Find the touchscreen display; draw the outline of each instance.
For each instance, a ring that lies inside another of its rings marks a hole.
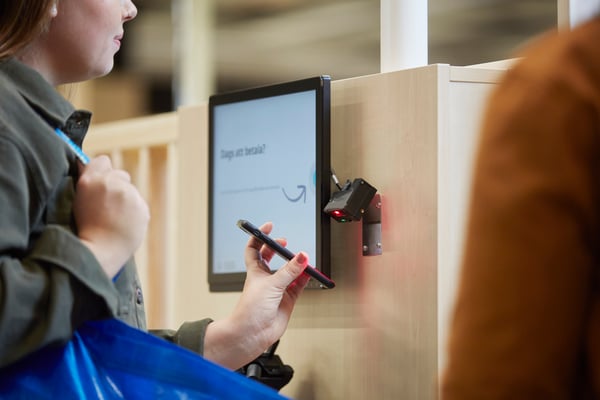
[[[293,253],[304,249],[309,255],[316,255],[315,220],[316,201],[315,194],[316,177],[315,108],[315,91],[302,92],[217,106],[214,111],[215,132],[212,152],[218,156],[214,161],[212,194],[213,198],[213,271],[217,273],[244,272],[245,268],[242,252],[248,237],[238,230],[236,223],[241,217],[258,225],[271,220],[274,224],[273,237],[285,236]],[[271,269],[277,269],[283,261],[275,257],[271,263]]]
[[[322,209],[329,196],[329,81],[320,77],[229,94],[211,96],[209,104],[209,187],[209,281],[212,290],[241,289],[246,269],[243,251],[249,237],[237,227],[237,220],[244,219],[258,226],[268,221],[273,222],[274,228],[270,235],[274,238],[283,237],[287,240],[287,248],[293,252],[304,251],[309,255],[311,264],[325,272],[319,264],[329,248],[322,243],[329,238],[328,219],[323,216]],[[272,271],[280,268],[285,262],[275,255],[270,264]]]

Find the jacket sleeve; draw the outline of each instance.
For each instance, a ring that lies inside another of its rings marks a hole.
[[[184,323],[178,330],[150,330],[151,333],[164,339],[194,352],[200,355],[204,355],[204,339],[207,326],[214,320],[208,318],[197,321],[189,322]]]
[[[31,232],[32,220],[39,208],[35,180],[40,178],[33,176],[25,159],[14,144],[5,138],[0,141],[0,158],[3,166],[0,173],[0,367],[15,361],[47,344],[67,341],[78,326],[86,320],[113,315],[117,307],[117,293],[112,283],[104,273],[95,258],[70,230],[68,226],[40,224],[44,227],[38,232]]]
[[[579,390],[578,379],[585,379],[581,370],[590,314],[599,311],[593,304],[597,276],[593,266],[598,264],[599,219],[598,210],[600,203],[598,109],[580,89],[587,91],[590,86],[582,85],[576,72],[572,81],[538,79],[530,74],[522,77],[523,69],[515,67],[492,96],[484,122],[473,183],[465,252],[449,341],[448,363],[442,381],[442,397],[447,400],[516,398],[557,399],[576,398],[574,390]]]

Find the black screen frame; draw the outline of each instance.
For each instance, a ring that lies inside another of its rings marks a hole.
[[[328,74],[304,79],[224,93],[216,94],[209,97],[208,112],[208,123],[209,127],[208,138],[208,236],[208,250],[207,258],[209,291],[214,292],[222,292],[241,291],[246,277],[246,273],[215,273],[212,260],[213,252],[212,232],[216,222],[213,213],[214,166],[215,161],[214,146],[214,109],[220,105],[313,90],[315,91],[316,125],[315,129],[316,153],[316,194],[315,220],[316,232],[316,254],[310,254],[311,265],[330,277],[330,217],[322,211],[330,197],[330,183],[331,163],[330,159],[331,139],[331,101],[330,84],[331,80]],[[321,288],[321,286],[312,278],[307,288]],[[231,249],[239,252],[239,256],[243,258],[243,249]],[[254,221],[259,224],[265,221]],[[285,230],[285,226],[280,229]]]

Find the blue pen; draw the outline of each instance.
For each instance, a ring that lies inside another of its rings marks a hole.
[[[80,161],[81,163],[85,165],[89,163],[90,159],[77,144],[72,141],[63,131],[58,128],[55,128],[55,131],[60,138],[73,150],[76,156]],[[119,276],[122,271],[122,269],[113,277],[112,281],[115,283]]]
[[[76,156],[80,161],[84,165],[88,164],[90,160],[89,158],[78,145],[71,140],[61,129],[55,128],[56,133],[74,152]]]

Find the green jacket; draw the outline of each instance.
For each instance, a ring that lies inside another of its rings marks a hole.
[[[115,317],[141,329],[146,329],[142,291],[133,259],[128,262],[114,284],[105,274],[94,256],[78,239],[72,213],[72,204],[78,171],[76,159],[72,151],[53,131],[57,126],[77,143],[81,144],[87,131],[91,116],[88,111],[78,111],[35,71],[13,59],[0,61],[0,158],[2,165],[0,172],[0,367],[7,365],[46,345],[68,341],[77,327],[87,320]],[[159,336],[202,354],[204,333],[210,319],[186,323],[177,331],[155,331]]]

